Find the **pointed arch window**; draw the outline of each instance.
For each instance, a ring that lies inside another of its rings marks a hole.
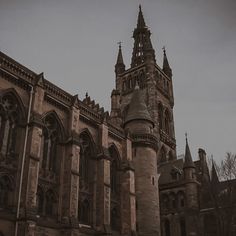
[[[37,193],[37,203],[36,201],[37,207],[37,212],[40,216],[41,215],[44,213],[44,195],[42,190],[39,186],[38,188]]]
[[[54,116],[53,114],[48,114],[44,119],[43,139],[42,145],[43,143],[42,160],[42,168],[46,170],[48,170],[54,173],[57,173],[58,171],[60,161],[59,160],[59,143],[62,135],[61,134],[61,128],[57,120]]]
[[[117,207],[115,207],[111,209],[111,229],[117,231],[119,231],[120,227],[119,225],[119,221],[117,219],[121,218],[119,216],[119,211],[115,208]]]
[[[168,195],[164,194],[163,196],[162,194],[162,202],[161,206],[163,207],[163,210],[168,210],[169,208],[169,200]]]
[[[80,176],[80,187],[81,189],[84,185],[88,185],[91,179],[90,177],[93,177],[91,176],[92,168],[92,159],[91,161],[93,154],[93,147],[92,142],[90,138],[86,133],[82,133],[80,136],[80,141],[81,145],[80,152],[80,164],[79,168]]]
[[[11,182],[9,178],[6,176],[2,176],[0,179],[0,208],[5,208],[9,206],[9,199],[12,197],[10,197],[12,190],[11,186]]]
[[[119,231],[120,229],[121,220],[120,217],[120,181],[119,162],[119,155],[117,150],[115,146],[113,145],[109,147],[109,154],[111,159],[110,166],[110,176],[111,196],[111,205],[110,209],[111,209],[110,215],[111,219],[111,226],[112,230]]]
[[[171,236],[170,226],[170,222],[167,218],[164,222],[165,234],[165,236]]]
[[[164,147],[162,147],[160,151],[160,162],[166,162],[167,160],[166,152]]]
[[[164,120],[165,126],[165,132],[168,134],[170,134],[170,116],[168,111],[166,109],[165,114],[165,122]]]
[[[91,223],[90,216],[91,213],[90,204],[89,200],[86,199],[80,202],[79,220],[82,224],[90,225],[89,224]]]
[[[80,175],[79,186],[79,193],[78,214],[79,222],[83,224],[91,225],[92,223],[93,205],[95,177],[94,174],[94,162],[93,158],[95,155],[95,147],[94,145],[91,137],[87,131],[85,131],[80,134],[80,156],[79,171]]]
[[[178,193],[178,204],[179,208],[183,208],[185,205],[185,196],[183,192],[181,191],[179,192]]]
[[[180,220],[180,226],[181,236],[186,236],[186,227],[185,220],[186,219],[182,218]]]
[[[16,142],[19,129],[19,125],[22,114],[22,110],[20,105],[17,99],[14,95],[15,94],[7,93],[0,98],[0,151],[1,155],[14,157],[16,153]]]
[[[57,208],[57,202],[55,194],[52,190],[48,190],[45,197],[45,214],[48,216],[56,216],[57,211],[56,206]]]
[[[158,107],[158,111],[159,125],[159,129],[163,129],[163,107],[161,103],[159,103]]]

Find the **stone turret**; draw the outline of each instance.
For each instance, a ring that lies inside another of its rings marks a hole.
[[[199,210],[198,193],[198,184],[199,184],[196,179],[196,172],[195,174],[196,169],[195,165],[193,161],[188,143],[187,134],[186,135],[186,141],[185,156],[183,169],[184,171],[185,187],[185,191],[186,197],[185,195],[186,203],[186,213],[188,214],[188,218],[186,219],[187,235],[190,235],[195,236],[200,235],[199,232],[200,227],[199,226],[199,222],[196,222],[196,219],[198,219]]]
[[[156,166],[157,155],[156,151],[157,145],[157,139],[152,133],[152,131],[154,124],[149,113],[141,91],[137,85],[136,85],[129,107],[127,114],[124,120],[124,128],[129,131],[132,141],[133,163],[134,163],[135,173],[136,204],[137,234],[141,236],[153,236],[160,235],[160,221],[159,200],[158,181],[157,164]]]

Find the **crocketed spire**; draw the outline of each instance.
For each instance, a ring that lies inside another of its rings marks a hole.
[[[146,25],[143,15],[142,10],[140,4],[139,9],[138,18],[137,22],[137,26],[134,31],[133,33],[134,43],[132,58],[131,63],[131,67],[134,67],[144,63],[147,58],[153,58],[151,59],[155,61],[155,52],[152,45],[150,35],[151,37],[151,35],[150,31]]]
[[[141,5],[139,5],[139,11],[137,24],[137,28],[141,29],[139,28],[145,28],[146,26],[143,15],[141,7]]]

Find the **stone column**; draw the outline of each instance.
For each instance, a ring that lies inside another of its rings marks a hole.
[[[36,224],[35,219],[37,211],[37,194],[38,180],[40,160],[40,149],[41,147],[42,133],[41,116],[43,112],[43,107],[44,91],[42,85],[42,80],[40,77],[35,86],[34,91],[32,105],[30,125],[31,125],[29,132],[27,148],[26,158],[23,181],[23,186],[22,197],[26,196],[25,197],[25,214],[26,218],[25,227],[25,235],[30,236],[34,236],[35,234]]]
[[[80,112],[78,106],[78,99],[75,95],[74,101],[71,108],[70,118],[68,128],[69,126],[69,132],[70,136],[66,148],[66,154],[63,160],[64,162],[63,184],[62,195],[62,221],[67,225],[73,228],[74,227],[78,228],[78,209],[79,187],[79,163],[80,157],[79,134],[79,116]]]
[[[97,185],[98,189],[97,200],[97,223],[98,229],[101,233],[103,235],[107,235],[111,234],[110,225],[110,164],[108,148],[108,127],[105,121],[100,125],[99,130],[99,136],[100,144],[98,158],[100,159],[98,162],[98,181]]]
[[[121,221],[122,229],[122,235],[131,235],[131,234],[136,232],[136,210],[135,189],[135,185],[134,170],[132,162],[132,145],[131,141],[128,136],[123,142],[123,154],[122,177],[121,182],[122,180],[121,187],[122,198],[121,201],[121,217],[122,223]]]

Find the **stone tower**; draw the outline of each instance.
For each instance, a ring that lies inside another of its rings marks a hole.
[[[130,135],[132,139],[132,145],[133,161],[135,172],[136,209],[136,229],[139,236],[154,236],[160,235],[160,223],[159,200],[158,179],[158,175],[156,162],[157,158],[157,139],[153,133],[154,123],[149,113],[142,93],[138,86],[136,84],[132,97],[124,122],[124,128]]]
[[[172,78],[172,72],[167,57],[165,48],[164,50],[163,63],[162,68],[157,65],[155,51],[153,48],[151,40],[151,33],[145,22],[142,11],[141,6],[139,6],[137,25],[133,33],[134,43],[130,69],[126,69],[123,59],[121,44],[119,47],[117,61],[115,66],[116,82],[116,88],[112,91],[111,98],[111,121],[118,125],[123,127],[130,135],[132,139],[132,145],[133,159],[135,171],[136,207],[137,231],[139,235],[160,235],[159,197],[158,190],[158,173],[157,168],[160,162],[165,162],[171,160],[176,159],[176,148],[174,127],[173,114],[174,99],[173,95]]]
[[[154,123],[153,134],[157,137],[159,144],[158,146],[157,163],[161,161],[164,162],[169,160],[176,159],[176,147],[174,127],[173,111],[174,101],[172,81],[172,71],[169,64],[166,53],[164,48],[163,67],[158,66],[156,62],[155,50],[153,48],[151,40],[151,33],[145,22],[142,11],[141,6],[139,6],[137,25],[133,33],[134,43],[130,69],[126,69],[123,59],[121,46],[119,46],[117,61],[115,66],[116,82],[116,88],[112,93],[111,98],[112,96],[111,116],[113,121],[118,125],[122,125],[122,121],[127,114],[130,102],[136,83],[139,84],[140,92],[144,98],[148,110]]]

